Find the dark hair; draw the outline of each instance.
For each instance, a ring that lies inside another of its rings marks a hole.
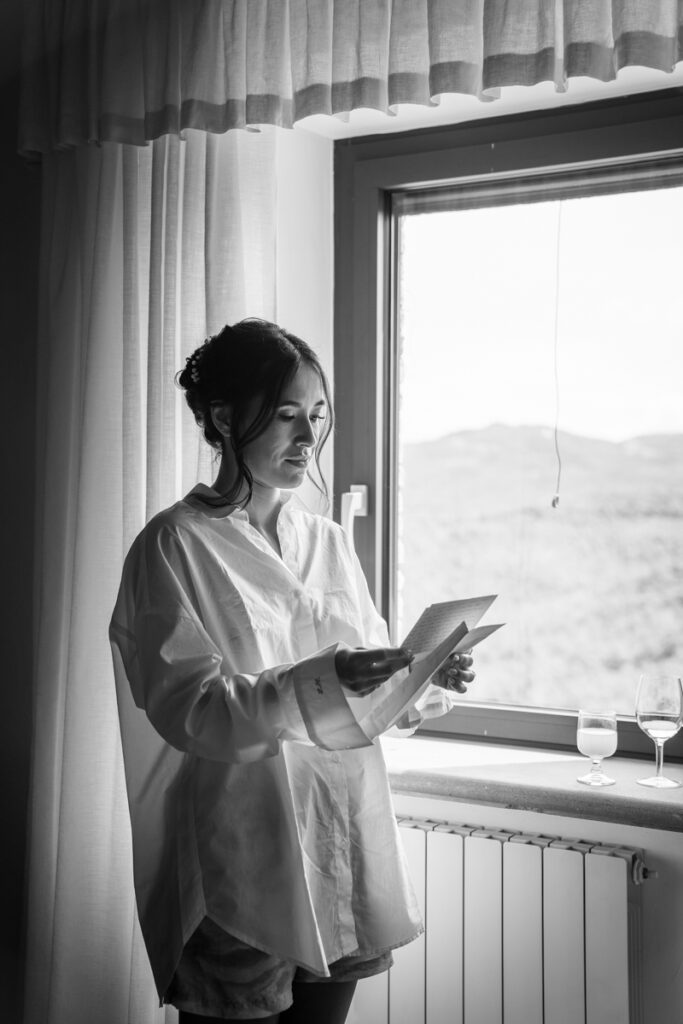
[[[248,318],[232,325],[227,325],[217,334],[209,338],[187,359],[185,368],[176,375],[176,382],[185,392],[185,398],[204,434],[206,442],[220,452],[225,441],[215,426],[211,414],[211,406],[215,403],[229,403],[232,407],[230,442],[236,458],[238,477],[230,493],[225,496],[225,503],[243,506],[252,498],[253,478],[243,458],[244,448],[262,434],[274,418],[283,391],[292,380],[301,365],[309,366],[319,374],[328,408],[328,414],[314,456],[320,482],[312,481],[326,499],[329,493],[319,463],[319,453],[330,434],[333,424],[333,412],[329,385],[317,355],[306,342],[275,324],[262,319]],[[246,408],[254,398],[262,398],[262,404],[254,419],[246,423]],[[245,483],[248,495],[239,501],[235,500],[242,491]]]

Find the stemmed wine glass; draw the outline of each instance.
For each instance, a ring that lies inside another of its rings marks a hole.
[[[578,782],[594,787],[614,785],[616,781],[603,772],[602,759],[615,753],[617,746],[617,730],[616,713],[612,711],[595,711],[579,710],[577,726],[577,747],[581,753],[591,758],[591,769],[587,774],[577,778]]]
[[[665,742],[676,734],[681,727],[683,716],[683,690],[680,678],[670,675],[643,674],[640,678],[636,700],[636,714],[639,727],[655,742],[656,756],[656,775],[636,781],[641,785],[658,788],[678,788],[682,783],[663,777],[663,747]]]

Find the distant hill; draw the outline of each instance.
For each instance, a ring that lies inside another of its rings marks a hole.
[[[434,489],[434,494],[448,501],[461,491],[461,475],[466,475],[469,496],[477,505],[495,511],[518,507],[545,508],[555,492],[557,469],[553,430],[537,426],[508,426],[496,424],[483,429],[458,432],[434,441],[405,445],[404,460],[406,479]],[[617,443],[559,431],[558,440],[562,464],[561,501],[562,506],[599,508],[603,501],[617,501],[628,508],[669,510],[677,514],[683,514],[683,434],[645,436]],[[414,496],[411,489],[405,495],[408,504]]]
[[[495,425],[480,430],[462,431],[434,441],[405,446],[400,470],[402,505],[400,546],[404,578],[402,622],[408,627],[426,604],[462,594],[497,592],[501,595],[487,616],[492,622],[504,619],[510,624],[482,647],[477,659],[484,671],[476,686],[479,699],[519,700],[573,707],[597,695],[621,704],[620,711],[631,713],[635,683],[644,666],[683,670],[683,435],[652,435],[617,443],[560,432],[559,441],[562,466],[559,508],[551,508],[557,473],[553,431],[544,427]]]

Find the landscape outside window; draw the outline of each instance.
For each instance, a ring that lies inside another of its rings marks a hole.
[[[484,621],[508,623],[477,650],[477,682],[466,699],[545,708],[609,707],[632,716],[638,675],[644,671],[683,672],[683,314],[680,282],[683,242],[674,227],[683,218],[683,187],[486,208],[405,214],[399,218],[398,319],[398,466],[395,635],[402,637],[427,603],[478,594],[500,594]],[[555,426],[561,462],[558,506],[551,506],[558,484]]]

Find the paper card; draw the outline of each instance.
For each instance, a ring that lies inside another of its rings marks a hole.
[[[488,595],[481,597],[436,603],[429,606],[420,616],[404,640],[401,645],[416,654],[432,650],[463,621],[471,629],[476,626],[497,595]]]
[[[384,684],[367,697],[357,697],[347,694],[347,700],[362,730],[369,739],[373,739],[391,727],[401,716],[423,693],[429,684],[430,678],[456,647],[459,642],[464,640],[469,634],[465,623],[460,623],[431,652],[415,659],[408,672],[404,669],[390,677]]]
[[[454,652],[460,652],[468,650],[472,648],[502,627],[503,623],[497,624],[478,626],[470,630],[454,648]]]

